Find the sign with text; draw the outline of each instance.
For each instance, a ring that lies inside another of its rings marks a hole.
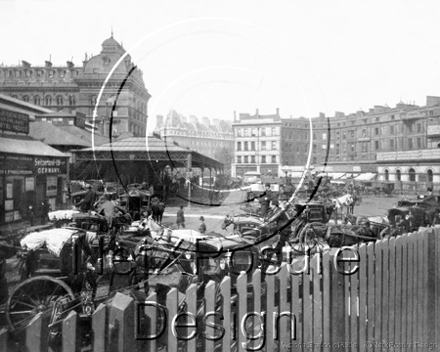
[[[34,157],[34,168],[35,174],[41,175],[42,174],[67,174],[67,166],[68,158],[43,157]]]
[[[25,114],[0,108],[0,130],[14,132],[29,134],[29,116]]]
[[[68,158],[44,157],[35,157],[27,155],[22,155],[8,154],[4,156],[3,162],[3,166],[0,171],[3,175],[20,175],[29,177],[33,175],[45,175],[50,174],[55,175],[67,173],[67,168]]]

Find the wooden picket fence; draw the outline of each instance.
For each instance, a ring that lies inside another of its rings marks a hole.
[[[186,291],[186,306],[179,310],[179,293],[174,287],[167,294],[161,310],[153,305],[159,299],[154,292],[146,302],[136,302],[129,296],[118,293],[109,304],[99,306],[93,315],[91,324],[92,344],[88,349],[94,352],[103,351],[125,352],[146,351],[229,351],[233,350],[242,351],[256,350],[271,351],[435,351],[440,349],[440,321],[438,317],[440,288],[440,228],[432,229],[421,229],[417,232],[354,247],[353,251],[345,250],[337,258],[355,258],[355,254],[359,255],[357,262],[335,263],[335,250],[310,257],[310,266],[303,260],[295,260],[289,265],[284,263],[274,275],[257,271],[250,277],[242,273],[237,280],[236,289],[231,289],[231,280],[228,276],[219,284],[210,281],[204,291],[203,310],[197,301],[196,284],[191,285]],[[0,351],[47,351],[48,316],[39,314],[17,340],[6,330],[0,331]],[[63,324],[63,351],[81,351],[78,315],[72,311]],[[337,270],[347,272],[357,268],[356,273],[344,275]],[[196,317],[198,313],[205,318],[204,326]],[[301,268],[305,269],[301,275],[293,275]]]

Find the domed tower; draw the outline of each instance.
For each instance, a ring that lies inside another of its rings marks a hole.
[[[147,110],[148,102],[151,96],[145,87],[142,71],[133,63],[131,57],[113,36],[103,41],[101,53],[83,61],[83,71],[75,81],[80,88],[78,107],[80,111],[86,114],[88,120],[91,124],[95,115],[94,126],[99,132],[107,136],[118,137],[123,131],[136,136],[145,136],[148,115]],[[102,89],[102,97],[97,100]],[[107,83],[103,84],[108,77]]]

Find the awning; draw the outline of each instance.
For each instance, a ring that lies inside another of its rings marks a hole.
[[[328,176],[333,178],[335,181],[335,179],[339,179],[347,173],[341,172],[343,173],[328,173]]]
[[[359,173],[346,173],[346,174],[339,178],[339,179],[344,180],[346,180],[353,179],[359,175]]]
[[[354,180],[359,181],[369,181],[373,180],[376,176],[376,174],[374,173],[363,173],[365,174],[360,174],[360,175],[354,178]]]
[[[14,135],[0,134],[0,152],[3,153],[19,154],[28,155],[42,156],[61,157],[70,157],[63,153],[40,141],[27,136]]]

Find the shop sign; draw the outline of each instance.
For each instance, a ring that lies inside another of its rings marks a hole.
[[[10,211],[14,209],[14,200],[10,199],[12,200],[6,200],[5,203],[5,211]]]
[[[33,157],[29,156],[9,154],[10,155],[5,155],[4,162],[4,166],[1,171],[4,175],[33,175]]]
[[[34,162],[34,170],[35,174],[39,175],[44,174],[67,174],[67,164],[68,158],[41,157],[35,157]]]
[[[29,177],[25,178],[25,190],[28,191],[34,191],[35,189],[35,179],[32,177]]]
[[[0,108],[0,129],[4,131],[16,132],[28,134],[29,132],[29,116],[25,114]]]
[[[47,177],[46,184],[46,196],[49,197],[53,197],[57,196],[57,177]]]
[[[5,213],[5,222],[10,222],[14,221],[14,212],[9,212]]]

